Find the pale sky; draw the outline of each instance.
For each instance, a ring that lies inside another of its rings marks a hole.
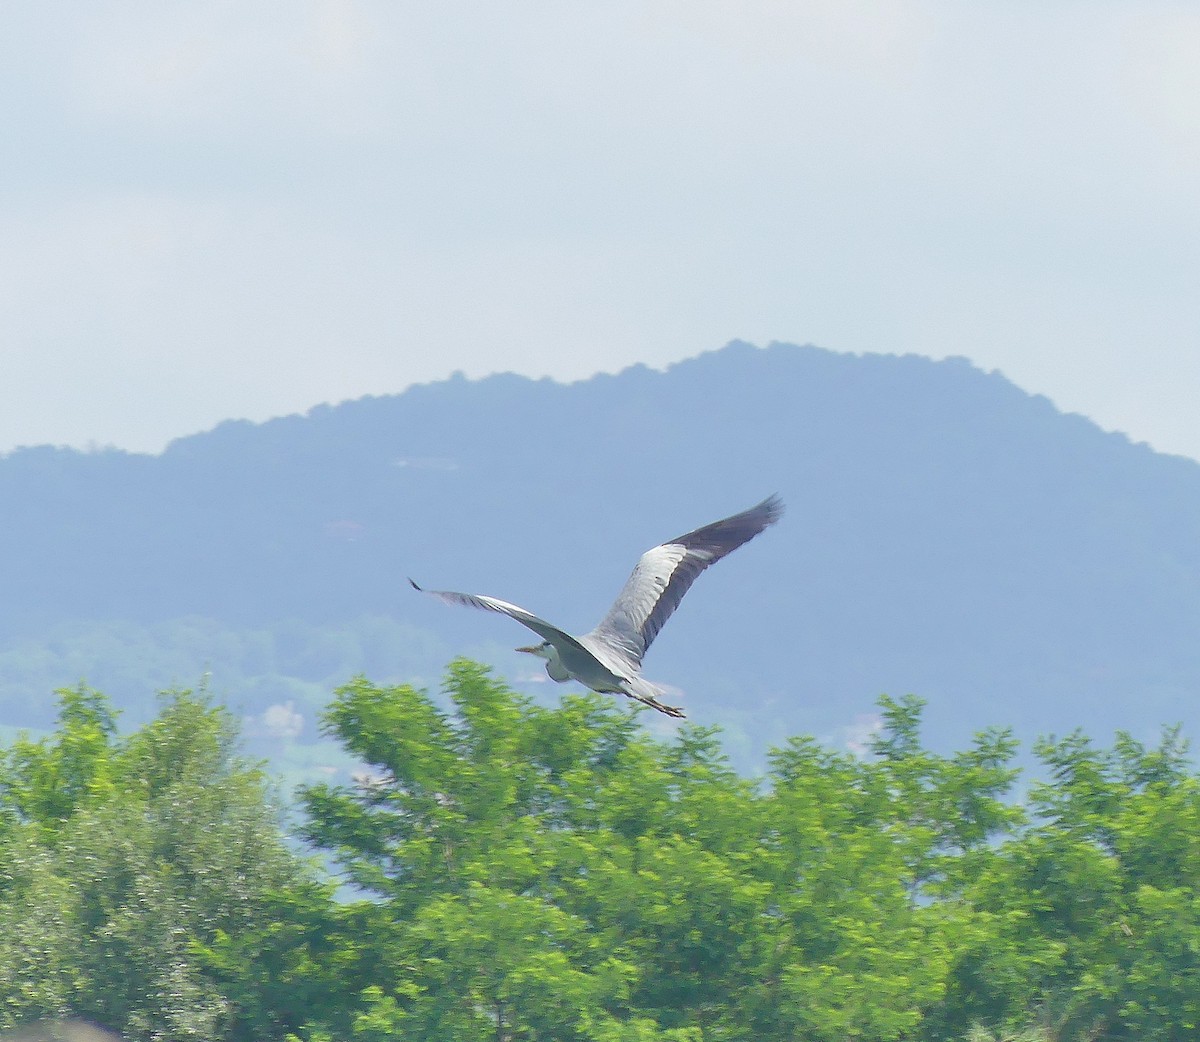
[[[1200,459],[1200,9],[1195,3],[851,0],[364,2],[49,3],[14,0],[0,8],[0,450],[23,444],[113,445],[146,452],[232,416],[259,419],[465,372],[513,371],[570,380],[640,362],[658,366],[737,340],[812,343],[838,351],[962,355],[1138,441]]]

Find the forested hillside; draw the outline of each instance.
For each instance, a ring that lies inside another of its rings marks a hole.
[[[702,578],[648,655],[647,676],[674,686],[693,720],[723,726],[738,763],[761,763],[770,736],[807,731],[839,744],[871,729],[878,694],[924,696],[931,742],[948,747],[989,722],[1012,723],[1025,738],[1086,723],[1102,734],[1122,726],[1147,739],[1165,722],[1195,722],[1200,684],[1200,465],[1133,444],[961,360],[839,355],[813,348],[733,345],[657,372],[641,367],[568,385],[510,375],[445,381],[255,425],[237,421],[173,443],[160,457],[30,447],[0,459],[7,537],[0,552],[0,724],[46,725],[52,688],[85,679],[105,688],[138,722],[154,712],[144,692],[211,674],[211,685],[277,753],[317,741],[316,716],[326,691],[362,670],[381,680],[435,682],[444,663],[462,652],[494,663],[527,693],[546,691],[540,670],[510,652],[526,635],[507,620],[447,609],[416,596],[403,580],[502,595],[572,629],[596,622],[644,548],[779,492],[789,507],[783,522]]]
[[[0,755],[0,1029],[60,1017],[86,1020],[140,1042],[492,1039],[567,1042],[987,1042],[1002,1039],[1036,1042],[1185,1042],[1200,1026],[1200,782],[1172,732],[1146,746],[1120,734],[1110,747],[1077,734],[1037,745],[1037,767],[1019,776],[1010,732],[988,729],[957,753],[941,755],[924,746],[918,700],[881,700],[882,729],[860,757],[803,738],[778,738],[766,777],[752,782],[731,769],[718,731],[692,726],[656,740],[627,707],[591,694],[540,707],[464,659],[449,667],[443,703],[416,689],[357,680],[338,691],[325,718],[333,738],[364,767],[355,778],[305,788],[296,831],[352,885],[339,900],[278,826],[265,778],[237,754],[234,721],[202,694],[172,693],[147,725],[122,734],[103,695],[83,688],[61,694],[58,727],[42,741],[18,740]]]

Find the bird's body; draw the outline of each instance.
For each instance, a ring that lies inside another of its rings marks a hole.
[[[543,637],[543,644],[516,649],[545,659],[548,676],[560,682],[573,678],[594,691],[627,695],[671,716],[682,717],[682,711],[657,700],[664,691],[640,676],[642,657],[693,582],[703,570],[754,537],[781,517],[784,505],[774,495],[753,508],[668,541],[644,553],[611,608],[598,625],[588,633],[575,637],[516,605],[492,597],[445,591],[426,591],[450,603],[466,605],[507,615]],[[410,579],[414,589],[423,589]]]

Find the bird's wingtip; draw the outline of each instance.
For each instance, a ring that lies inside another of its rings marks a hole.
[[[416,590],[420,592],[424,592],[420,586],[410,577],[408,577],[408,581],[412,587]]]

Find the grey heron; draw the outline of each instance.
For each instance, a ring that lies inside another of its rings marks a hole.
[[[547,674],[558,683],[572,678],[596,692],[625,694],[671,717],[683,717],[683,711],[658,701],[664,690],[640,676],[642,657],[696,578],[711,565],[756,536],[783,515],[783,505],[778,496],[772,496],[752,508],[660,544],[643,554],[608,612],[593,630],[577,638],[517,605],[493,597],[449,591],[425,590],[410,578],[411,586],[448,602],[500,613],[516,620],[543,638],[541,644],[515,649],[545,659]]]

